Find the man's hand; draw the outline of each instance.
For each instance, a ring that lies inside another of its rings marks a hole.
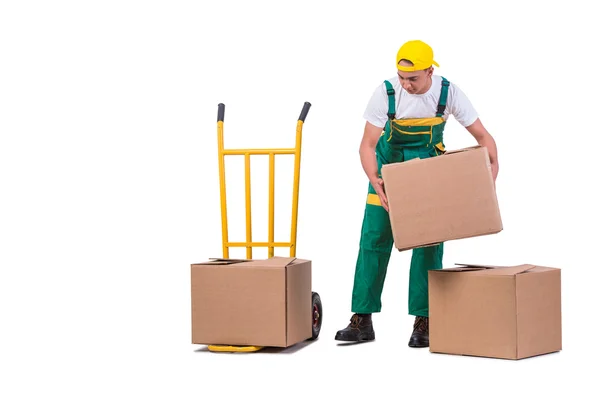
[[[385,212],[389,212],[389,209],[388,202],[384,187],[383,179],[379,178],[371,182],[371,184],[379,197],[382,207],[387,211]]]
[[[492,162],[491,165],[492,173],[494,181],[495,183],[498,173],[499,167],[497,162]]]

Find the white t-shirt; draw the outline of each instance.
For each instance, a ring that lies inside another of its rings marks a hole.
[[[388,80],[392,85],[395,91],[396,107],[396,118],[428,118],[436,116],[438,102],[441,92],[442,76],[432,75],[432,84],[429,90],[423,94],[410,94],[402,88],[398,75]],[[465,94],[455,85],[450,81],[445,111],[443,117],[446,121],[449,115],[453,115],[456,120],[464,127],[471,125],[478,118],[478,114]],[[364,118],[373,125],[383,128],[388,119],[388,98],[387,91],[384,81],[375,90],[364,113]]]

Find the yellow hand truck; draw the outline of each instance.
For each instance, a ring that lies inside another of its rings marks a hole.
[[[218,154],[220,185],[221,218],[222,224],[222,242],[223,258],[228,260],[230,247],[246,247],[246,259],[252,259],[252,247],[268,247],[268,258],[274,257],[274,247],[290,247],[290,257],[296,257],[296,251],[298,206],[302,132],[305,119],[311,106],[310,102],[305,102],[297,122],[296,130],[295,147],[291,148],[235,149],[225,149],[223,135],[225,106],[222,102],[218,104],[217,128],[218,144]],[[230,155],[245,156],[245,196],[246,218],[246,242],[229,242],[227,208],[225,172],[225,157]],[[295,156],[292,202],[291,230],[289,242],[275,242],[274,237],[274,183],[275,155],[291,155]],[[252,238],[250,160],[253,155],[269,156],[269,219],[268,242],[255,242]],[[312,337],[307,339],[315,340],[318,336],[321,328],[323,315],[322,303],[318,293],[312,291],[312,305],[306,304],[312,307]],[[208,350],[215,352],[252,352],[260,350],[263,346],[208,345]]]

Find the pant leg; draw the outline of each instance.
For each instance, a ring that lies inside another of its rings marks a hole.
[[[352,296],[352,313],[373,313],[381,311],[381,296],[393,245],[393,237],[388,212],[380,205],[367,203],[365,207],[361,233],[359,252],[356,263]],[[376,202],[378,198],[370,183],[368,192]]]
[[[428,281],[428,271],[434,269],[441,269],[443,258],[443,243],[433,246],[413,249],[410,268],[409,285],[409,293],[408,310],[410,315],[427,317],[429,316]]]

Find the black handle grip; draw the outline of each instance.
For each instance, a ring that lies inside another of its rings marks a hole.
[[[220,122],[224,121],[225,106],[223,103],[219,103],[218,106],[218,122]]]
[[[308,102],[305,102],[299,118],[300,121],[304,122],[309,110],[311,106],[312,105]]]

